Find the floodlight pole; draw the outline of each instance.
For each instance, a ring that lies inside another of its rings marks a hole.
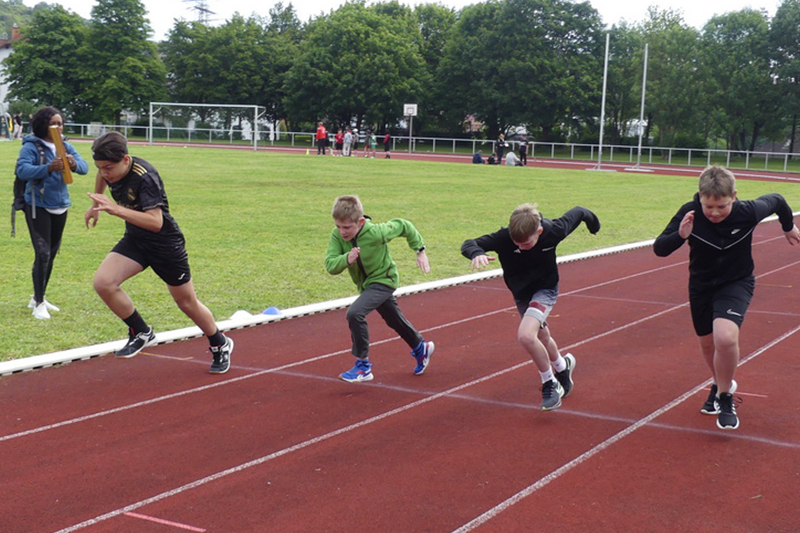
[[[605,112],[606,95],[609,52],[610,33],[606,33],[606,46],[605,53],[604,70],[602,94],[601,115],[600,119],[599,142],[599,151],[598,164],[596,168],[598,170],[602,170],[603,137],[604,128]]]
[[[634,167],[626,168],[627,171],[642,172],[653,172],[649,169],[643,169],[640,165],[641,161],[644,115],[646,88],[646,82],[648,58],[648,43],[645,44],[642,88],[642,92],[639,129],[638,149],[637,162]]]
[[[643,126],[644,122],[645,98],[646,94],[646,82],[648,58],[648,43],[645,44],[643,73],[642,94],[640,116],[640,128],[638,146],[637,168],[641,162],[642,148]]]

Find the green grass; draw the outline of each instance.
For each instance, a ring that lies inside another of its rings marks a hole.
[[[496,230],[507,223],[509,212],[523,201],[537,202],[546,217],[556,217],[575,204],[589,207],[599,215],[604,228],[594,237],[582,227],[558,248],[561,255],[656,237],[680,205],[696,192],[696,178],[528,168],[518,169],[461,164],[375,159],[351,159],[229,150],[133,146],[132,153],[151,161],[162,174],[170,200],[171,210],[186,235],[193,277],[200,298],[221,321],[240,308],[257,314],[271,305],[282,309],[356,294],[348,275],[329,276],[322,265],[332,224],[329,212],[336,195],[359,194],[369,215],[378,222],[399,216],[413,221],[425,238],[433,272],[425,277],[415,268],[414,254],[402,239],[391,244],[403,285],[467,274],[470,263],[459,254],[462,240]],[[84,194],[92,189],[93,177],[77,177],[71,188],[73,202],[63,243],[46,296],[63,310],[48,321],[35,321],[26,306],[32,291],[30,277],[32,250],[23,217],[18,217],[18,237],[11,240],[8,215],[0,223],[0,284],[0,317],[4,333],[0,338],[0,361],[123,338],[125,328],[92,291],[94,270],[123,233],[123,221],[103,214],[95,229],[85,229],[82,216],[91,203]],[[193,325],[174,305],[164,284],[149,270],[124,285],[145,319],[160,331]],[[794,207],[800,206],[800,186],[793,183],[739,181],[740,198],[750,198],[768,192],[781,192]],[[6,214],[11,202],[11,181],[19,143],[0,143],[0,174],[7,177]],[[89,160],[89,143],[76,143],[76,148]]]

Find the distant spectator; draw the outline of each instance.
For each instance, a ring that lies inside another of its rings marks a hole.
[[[482,153],[479,149],[473,156],[472,161],[473,164],[484,164],[487,162],[483,160]]]
[[[498,160],[496,158],[494,153],[492,153],[488,158],[487,162],[489,165],[493,165],[497,164]]]
[[[506,166],[522,166],[522,164],[520,160],[517,156],[513,151],[509,151],[505,159]]]
[[[327,142],[327,131],[323,123],[320,122],[316,131],[317,155],[325,155],[326,152],[325,149]]]
[[[344,135],[341,129],[338,129],[334,139],[334,148],[340,157],[343,153]]]
[[[391,158],[390,149],[391,151],[391,136],[389,131],[387,130],[384,137],[383,142],[384,146],[385,158]]]
[[[22,137],[23,122],[21,113],[16,113],[13,118],[13,128],[12,139],[21,139]]]
[[[344,136],[343,143],[343,156],[350,157],[351,153],[353,141],[354,136],[350,128],[348,128]]]
[[[527,135],[522,135],[520,141],[518,151],[519,149],[519,155],[522,165],[525,166],[527,165],[527,160],[528,142]]]
[[[498,164],[502,161],[504,154],[505,148],[508,146],[505,140],[504,134],[500,133],[498,137],[496,144],[496,151]]]

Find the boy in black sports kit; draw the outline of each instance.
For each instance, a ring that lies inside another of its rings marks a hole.
[[[125,137],[118,132],[112,131],[97,138],[92,145],[93,158],[98,169],[94,192],[88,195],[94,202],[85,215],[86,228],[95,227],[101,210],[125,220],[126,231],[123,237],[102,262],[95,275],[94,288],[111,310],[129,326],[129,342],[115,354],[121,358],[132,358],[145,347],[155,342],[155,332],[142,319],[128,295],[121,288],[121,284],[149,267],[164,281],[177,305],[208,337],[213,358],[210,373],[220,374],[229,371],[233,341],[220,332],[209,309],[198,300],[193,286],[183,234],[170,214],[168,201],[161,178],[155,168],[142,158],[129,156]],[[108,186],[115,202],[103,193]]]
[[[514,210],[509,219],[509,225],[491,234],[464,241],[461,250],[463,256],[471,260],[471,270],[483,268],[496,258],[486,255],[490,251],[495,251],[503,269],[503,278],[513,297],[521,318],[517,334],[518,341],[529,355],[539,371],[542,384],[542,410],[552,410],[561,406],[561,399],[569,394],[573,387],[572,373],[577,362],[572,354],[561,355],[546,321],[557,300],[559,279],[556,252],[556,246],[584,222],[591,233],[596,235],[601,226],[599,219],[591,210],[581,207],[574,207],[555,220],[543,218],[534,204],[522,204]]]
[[[699,189],[692,200],[681,207],[654,243],[654,252],[661,257],[668,256],[688,241],[690,248],[689,273],[689,298],[693,325],[700,342],[702,354],[712,374],[711,391],[700,412],[717,416],[717,427],[732,431],[740,426],[732,396],[737,387],[734,377],[739,360],[739,332],[754,291],[755,283],[752,250],[752,233],[761,220],[776,213],[787,240],[792,245],[800,244],[800,232],[793,222],[792,210],[780,194],[768,194],[751,201],[741,201],[736,198],[735,177],[730,171],[717,165],[706,169],[700,176]]]

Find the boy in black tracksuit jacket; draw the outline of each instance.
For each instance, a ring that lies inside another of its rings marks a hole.
[[[568,396],[573,384],[571,375],[575,365],[575,357],[571,354],[561,355],[546,320],[557,300],[559,277],[556,258],[556,247],[584,221],[592,235],[600,230],[600,221],[594,213],[584,207],[574,207],[559,218],[551,220],[542,217],[533,204],[523,204],[512,212],[508,226],[494,233],[464,241],[461,249],[462,255],[471,260],[473,270],[484,267],[495,258],[485,255],[489,251],[496,252],[503,268],[504,281],[512,294],[521,317],[521,322],[518,331],[518,339],[538,368],[542,382],[542,410],[555,409],[561,405],[561,398]]]
[[[690,247],[689,278],[689,298],[693,324],[700,341],[702,354],[712,373],[711,391],[701,410],[703,414],[718,415],[717,424],[720,429],[736,429],[740,425],[732,397],[738,384],[733,380],[739,359],[739,331],[752,297],[755,285],[752,240],[753,231],[761,220],[776,213],[786,237],[791,246],[800,243],[800,233],[794,223],[792,210],[780,194],[769,194],[750,201],[737,201],[734,175],[725,168],[714,166],[705,170],[700,176],[699,191],[692,200],[681,207],[654,243],[654,251],[658,256],[665,257],[680,248],[687,239]]]

